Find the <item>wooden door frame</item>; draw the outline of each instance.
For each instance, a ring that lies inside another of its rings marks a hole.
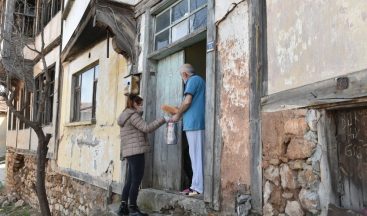
[[[216,210],[220,210],[220,190],[221,180],[220,176],[221,150],[221,141],[218,112],[220,103],[219,102],[220,88],[222,80],[216,65],[216,53],[215,48],[206,52],[206,103],[205,138],[204,175],[204,201],[209,203],[210,207]],[[156,74],[158,59],[150,54],[154,51],[153,34],[153,16],[149,7],[145,12],[145,27],[144,44],[149,47],[144,49],[143,58],[143,65],[144,71],[142,75],[142,94],[145,99],[144,111],[146,120],[150,121],[154,119],[156,114],[155,105]],[[208,13],[206,35],[207,43],[213,42],[215,45],[216,35],[216,30],[214,13]],[[152,171],[147,169],[143,182],[144,187],[151,187],[152,177]],[[214,11],[214,0],[208,0],[207,7],[207,11]],[[183,46],[188,46],[196,42],[195,38],[189,38],[183,43],[188,42]],[[149,140],[152,144],[154,141],[154,134],[150,134]],[[150,160],[152,155],[147,154],[147,160]],[[203,39],[200,33],[196,37]],[[170,49],[177,49],[177,47],[171,47]]]

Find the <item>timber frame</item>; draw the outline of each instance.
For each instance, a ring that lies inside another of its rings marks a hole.
[[[220,202],[221,180],[220,176],[221,150],[222,148],[219,123],[220,93],[221,77],[216,62],[216,48],[206,52],[206,111],[205,142],[204,171],[204,202],[208,203],[210,208],[216,210],[220,210]],[[156,88],[156,73],[158,60],[166,56],[206,38],[208,43],[212,42],[216,45],[216,30],[214,13],[208,13],[207,18],[207,30],[201,29],[194,33],[187,36],[173,44],[158,51],[154,51],[153,43],[150,42],[153,40],[153,18],[154,12],[172,2],[171,0],[166,0],[156,5],[152,4],[143,8],[137,8],[138,12],[136,16],[143,14],[146,24],[145,26],[144,43],[146,47],[143,52],[143,64],[142,85],[142,94],[144,98],[148,98],[145,101],[144,111],[146,120],[150,121],[154,119],[156,114],[154,109],[148,109],[148,107],[156,107],[155,102],[156,92],[151,90]],[[145,177],[142,185],[146,188],[151,186],[152,173],[151,167],[146,169]],[[214,11],[214,0],[208,0],[207,5],[208,11]],[[149,134],[149,142],[154,143],[154,134]],[[151,160],[152,155],[148,154],[146,160]],[[151,163],[146,166],[152,166]]]
[[[250,93],[249,112],[250,118],[249,127],[251,154],[251,187],[252,207],[254,212],[260,214],[262,213],[262,154],[261,129],[261,97],[266,94],[267,74],[267,31],[266,27],[267,23],[266,16],[266,0],[249,0],[249,21],[250,55],[249,65],[250,83]]]

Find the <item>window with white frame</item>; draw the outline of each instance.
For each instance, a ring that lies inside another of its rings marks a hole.
[[[155,20],[154,49],[158,50],[168,45],[201,28],[206,26],[207,20],[207,0],[181,0],[172,5],[157,15],[156,14]]]
[[[97,83],[98,81],[99,65],[95,65],[75,75],[73,75],[73,84],[72,91],[73,95],[72,100],[72,112],[71,121],[75,122],[82,121],[95,121],[96,99]]]

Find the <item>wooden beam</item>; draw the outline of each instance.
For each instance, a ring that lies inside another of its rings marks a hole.
[[[213,103],[216,99],[216,93],[218,93],[216,86],[216,71],[216,55],[215,51],[207,52],[206,59],[206,93],[205,130],[204,163],[204,201],[209,203],[212,208],[219,210],[220,206],[220,200],[218,196],[214,199],[215,195],[214,190],[216,189],[216,196],[220,191],[220,178],[218,179],[219,183],[218,188],[214,187],[214,171],[216,168],[220,168],[220,160],[219,158],[219,167],[214,168],[216,162],[218,163],[215,159],[215,151],[216,145],[220,145],[220,143],[216,143],[215,136],[216,122],[220,121],[216,114],[216,107],[217,103]],[[206,31],[207,43],[211,42],[215,43],[216,37],[216,30],[214,13],[208,13],[207,16],[207,33]],[[215,7],[214,0],[208,0],[208,11],[214,11]]]
[[[69,15],[71,9],[75,1],[76,0],[68,0],[68,1],[62,13],[62,20],[66,20],[68,15]]]
[[[327,108],[328,105],[333,106],[337,103],[347,103],[362,97],[367,97],[367,69],[360,71],[348,74],[342,77],[349,79],[349,83],[347,89],[340,89],[338,86],[338,82],[337,78],[333,78],[311,84],[297,88],[284,91],[263,97],[262,100],[262,110],[266,112],[272,112],[294,108],[313,107],[318,107]]]
[[[155,62],[148,59],[148,55],[152,47],[152,42],[151,44],[152,36],[152,27],[151,29],[152,22],[152,18],[150,14],[149,9],[147,9],[144,15],[145,17],[145,25],[144,44],[145,46],[143,50],[143,61],[142,86],[141,92],[143,96],[145,102],[144,107],[145,119],[150,122],[155,119],[156,115],[156,79],[155,74],[156,70],[151,68],[154,64],[155,66]],[[153,152],[146,153],[146,162],[144,178],[142,184],[143,188],[148,188],[153,186],[153,166],[154,156]],[[155,133],[150,133],[148,136],[148,140],[151,145],[154,145]]]
[[[163,0],[143,0],[139,2],[135,7],[135,17],[139,17],[140,16],[147,11],[151,10],[149,9],[151,8],[155,5],[162,1]],[[166,1],[168,0],[164,0]]]
[[[266,66],[266,23],[266,0],[249,0],[249,25],[250,47],[250,61],[249,65],[250,83],[250,100],[249,105],[250,121],[249,125],[250,131],[251,161],[251,185],[252,209],[257,213],[262,214],[262,169],[261,165],[262,157],[261,126],[261,97],[263,93],[263,74],[265,74],[267,69]]]

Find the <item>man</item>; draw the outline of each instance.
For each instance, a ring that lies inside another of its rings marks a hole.
[[[196,75],[193,67],[189,64],[184,64],[180,69],[181,76],[185,84],[184,99],[178,110],[178,113],[172,117],[172,121],[177,122],[183,117],[183,129],[186,134],[189,146],[189,154],[190,156],[193,174],[191,187],[181,192],[191,196],[203,193],[204,186],[203,185],[203,149],[205,129],[205,81],[200,76]]]

